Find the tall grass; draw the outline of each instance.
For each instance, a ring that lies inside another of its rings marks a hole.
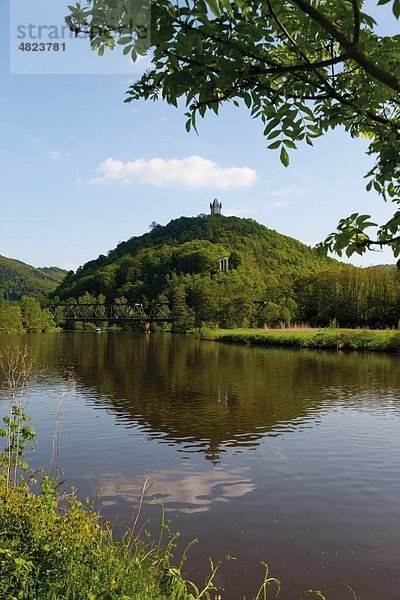
[[[3,376],[4,382],[1,395],[6,402],[8,407],[7,415],[3,420],[5,428],[0,429],[0,435],[6,439],[6,447],[0,458],[1,475],[4,479],[7,489],[11,484],[16,485],[18,469],[28,470],[28,465],[23,459],[27,447],[31,446],[36,439],[36,431],[28,424],[30,420],[25,411],[27,400],[27,387],[35,372],[35,365],[26,347],[7,348],[0,352],[0,370]]]
[[[338,329],[330,328],[324,329],[295,328],[291,329],[281,329],[259,330],[250,329],[224,330],[220,329],[214,330],[208,329],[200,330],[201,339],[244,344],[280,346],[299,348],[316,348],[341,350],[400,352],[400,332],[393,330],[368,330]]]
[[[159,600],[169,597],[163,592],[162,571],[164,556],[138,542],[131,546],[127,539],[115,543],[108,525],[99,525],[98,517],[73,495],[64,496],[62,503],[56,501],[55,489],[50,480],[43,477],[41,493],[33,494],[25,483],[9,488],[0,482],[0,597],[5,599],[17,598],[25,600],[81,599],[94,600],[99,598],[116,599]]]

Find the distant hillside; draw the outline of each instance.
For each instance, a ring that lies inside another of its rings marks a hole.
[[[280,234],[250,219],[219,216],[201,216],[190,218],[184,217],[171,221],[167,226],[155,225],[149,232],[119,244],[116,248],[79,268],[76,274],[69,274],[53,294],[61,299],[76,298],[88,293],[96,296],[102,294],[110,301],[122,296],[130,301],[144,302],[159,299],[170,299],[177,294],[195,308],[197,321],[215,321],[214,315],[219,311],[228,312],[223,308],[228,302],[231,312],[234,305],[247,307],[255,300],[266,296],[282,306],[290,302],[291,289],[294,281],[299,276],[341,266],[338,261],[319,257],[315,251],[297,240]],[[229,272],[218,271],[219,258],[229,257]]]
[[[0,255],[0,298],[8,300],[18,300],[24,295],[30,295],[42,300],[52,292],[53,292],[62,279],[67,272],[54,267],[39,269],[17,260],[4,257]]]
[[[379,265],[374,265],[367,267],[366,268],[370,270],[385,270],[390,273],[393,273],[397,271],[397,266],[394,264],[377,264]]]
[[[50,266],[52,267],[41,267],[37,269],[52,279],[57,281],[61,283],[65,277],[68,271],[64,269],[54,266]]]

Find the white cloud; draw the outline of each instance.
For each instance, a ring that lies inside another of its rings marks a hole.
[[[239,216],[246,215],[254,213],[254,208],[250,207],[246,207],[248,208],[232,208],[226,211],[224,211],[225,216]]]
[[[287,186],[283,188],[281,188],[275,189],[270,191],[269,194],[274,197],[278,197],[285,196],[285,197],[290,196],[303,194],[305,190],[299,186],[293,185],[289,186]]]
[[[155,158],[148,160],[140,159],[126,163],[112,158],[107,159],[99,165],[97,171],[98,175],[88,181],[92,184],[115,183],[127,185],[137,183],[167,188],[196,189],[209,187],[222,190],[251,186],[257,179],[256,171],[248,167],[223,167],[211,160],[196,156],[191,156],[186,158],[165,160],[161,158]]]
[[[54,150],[48,152],[49,157],[53,160],[59,161],[70,157],[70,154],[58,150]]]
[[[281,208],[291,203],[287,202],[289,201],[277,201],[273,202],[264,204],[264,208]]]

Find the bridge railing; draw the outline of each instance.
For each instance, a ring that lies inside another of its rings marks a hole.
[[[61,303],[50,305],[49,309],[53,315],[59,320],[70,321],[97,322],[104,321],[134,321],[141,322],[164,321],[173,321],[172,307],[169,303],[155,302],[146,307],[141,303],[132,303],[120,304],[116,303],[104,304],[96,304],[92,303],[80,304],[73,304]]]
[[[172,322],[177,320],[173,309],[173,305],[167,302],[153,302],[148,305],[132,302],[134,303],[118,303],[98,304],[94,303],[76,304],[61,303],[50,305],[49,309],[58,322],[69,321],[96,322],[106,321],[115,322],[125,321],[146,323],[157,322]],[[258,319],[262,318],[262,314],[269,302],[264,300],[262,301],[254,301],[254,319]],[[193,311],[188,307],[186,307],[187,315],[193,315]]]

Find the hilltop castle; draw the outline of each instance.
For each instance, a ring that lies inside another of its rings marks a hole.
[[[222,209],[222,203],[219,203],[217,199],[214,199],[213,203],[210,203],[211,216],[212,215],[221,215]]]

